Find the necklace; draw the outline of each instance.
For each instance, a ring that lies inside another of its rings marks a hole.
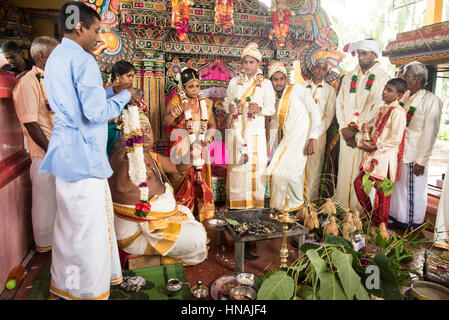
[[[198,138],[201,143],[205,141],[206,133],[208,125],[208,113],[206,99],[200,91],[198,98],[196,98],[197,103],[201,111],[201,119],[199,136],[195,133],[193,127],[192,110],[188,109],[184,111],[184,114],[186,126],[189,136],[191,146]],[[193,165],[197,170],[201,170],[205,162],[200,156],[198,157],[194,157]],[[189,102],[185,91],[181,90],[178,93],[180,97],[182,102]]]
[[[189,97],[189,102],[191,103],[193,107],[192,108],[193,113],[198,113],[200,107],[199,105],[198,98],[196,98],[190,99]]]
[[[131,182],[139,188],[140,196],[140,201],[135,206],[135,214],[139,217],[146,217],[149,213],[151,209],[151,205],[149,199],[149,190],[146,182],[147,178],[147,173],[144,153],[143,150],[143,134],[140,126],[139,111],[137,106],[129,105],[128,108],[123,110],[124,136],[126,145],[126,149],[129,162],[129,170],[128,172]]]

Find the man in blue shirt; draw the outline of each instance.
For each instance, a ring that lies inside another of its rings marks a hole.
[[[122,276],[114,227],[112,205],[107,178],[113,174],[106,154],[107,134],[107,121],[119,115],[126,104],[137,102],[138,97],[134,90],[119,88],[104,90],[100,72],[95,59],[91,53],[99,40],[100,18],[96,11],[87,6],[82,2],[70,1],[63,6],[59,13],[59,23],[64,35],[61,44],[57,46],[48,59],[46,67],[45,83],[49,104],[55,115],[54,126],[46,155],[40,168],[40,172],[52,174],[56,177],[56,193],[57,209],[53,240],[50,293],[66,299],[109,299],[110,284],[121,284]]]

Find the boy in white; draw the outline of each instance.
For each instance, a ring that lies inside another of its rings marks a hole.
[[[381,226],[381,229],[385,228],[388,221],[391,195],[386,195],[384,190],[379,186],[388,179],[394,182],[400,179],[401,173],[401,165],[404,147],[404,138],[406,123],[405,113],[403,109],[399,104],[398,98],[402,96],[407,87],[406,81],[396,78],[388,81],[383,92],[383,100],[385,103],[379,110],[374,126],[369,125],[367,122],[362,125],[362,131],[368,133],[369,137],[368,141],[363,141],[359,144],[358,148],[365,151],[360,168],[360,172],[354,183],[354,187],[359,201],[367,214],[372,215],[375,226]],[[370,198],[364,191],[363,180],[366,173],[369,173],[369,180],[373,182],[376,189],[374,205],[372,205]]]

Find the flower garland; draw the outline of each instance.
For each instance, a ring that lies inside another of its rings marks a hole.
[[[37,79],[40,85],[44,99],[44,101],[47,111],[52,123],[54,122],[54,113],[51,109],[49,104],[48,101],[45,84],[44,81],[44,75],[40,72],[34,67],[33,68],[35,72],[35,76]]]
[[[370,91],[374,82],[375,78],[375,74],[370,74],[368,78],[368,81],[366,82],[365,89],[369,91]]]
[[[227,29],[229,25],[234,25],[233,12],[234,12],[233,7],[233,0],[216,0],[215,9],[214,20],[215,24],[222,24],[225,29]]]
[[[237,107],[236,109],[237,109],[232,116],[233,122],[234,122],[238,121],[243,112],[243,108],[245,104],[251,102],[251,98],[252,97],[249,96],[245,97],[245,100],[242,104],[238,98],[235,98],[234,101]],[[261,87],[264,79],[264,77],[261,73],[257,73],[255,81],[256,81],[256,87]],[[245,74],[240,72],[238,81],[238,85],[243,85],[245,76]],[[250,121],[254,119],[255,119],[255,114],[251,112],[247,112],[247,117]]]
[[[243,108],[245,104],[251,102],[251,97],[247,96],[242,104],[238,98],[233,99],[236,104],[236,111],[232,114],[233,128],[233,133],[237,140],[239,145],[241,145],[241,155],[242,155],[241,159],[244,165],[249,161],[247,144],[244,144],[244,134],[242,131],[241,116],[243,113]],[[257,73],[255,80],[255,87],[261,87],[264,81],[264,77],[262,73]],[[238,80],[238,85],[240,86],[244,84],[245,74],[240,72]],[[251,121],[255,118],[254,114],[248,111],[247,118]]]
[[[185,0],[171,0],[172,4],[172,27],[176,28],[176,31],[180,41],[187,41],[187,33],[193,31],[188,27],[189,21],[190,8],[189,6],[193,4],[191,1]]]
[[[295,14],[291,10],[285,9],[285,5],[282,0],[277,7],[275,1],[271,10],[272,12],[273,25],[274,29],[271,32],[269,36],[270,40],[274,40],[272,36],[274,34],[278,40],[278,46],[281,48],[285,47],[286,38],[288,31],[290,19],[290,16]],[[282,22],[279,21],[282,20]]]
[[[358,126],[355,122],[351,122],[348,124],[348,128],[353,132],[356,132],[358,130]]]
[[[406,127],[408,127],[416,110],[416,107],[412,106],[411,105],[406,115]],[[399,105],[404,108],[404,104],[403,102],[399,102]]]
[[[201,143],[205,141],[206,134],[208,125],[208,112],[206,100],[201,91],[198,97],[200,107],[201,115],[201,119],[200,132],[198,138],[201,142]],[[186,124],[186,128],[189,134],[190,145],[192,144],[197,140],[197,136],[193,130],[192,110],[188,109],[184,111],[184,115]],[[205,161],[201,157],[195,157],[193,165],[197,170],[201,170],[204,165]],[[181,103],[187,103],[188,99],[186,93],[180,89],[178,93],[181,99]]]
[[[415,113],[417,108],[410,104],[412,103],[416,105],[420,105],[422,102],[427,92],[427,90],[423,89],[419,91],[413,99],[411,99],[410,92],[408,92],[408,95],[404,94],[401,101],[399,101],[399,105],[404,108],[406,108],[405,104],[409,105],[409,102],[410,106],[406,114],[406,127],[408,127]]]
[[[357,75],[353,75],[351,79],[350,88],[350,93],[356,93],[356,90],[358,78]]]
[[[406,127],[408,127],[416,110],[416,107],[412,106],[411,105],[406,115]]]
[[[306,88],[311,89],[312,89],[312,85],[310,84],[306,86]],[[318,88],[322,88],[324,87],[320,84],[316,87]]]
[[[350,88],[350,93],[356,93],[356,92],[358,77],[357,75],[353,75],[351,79]],[[365,85],[365,89],[368,91],[370,91],[374,82],[376,76],[374,75],[376,74],[370,74],[367,81]]]
[[[140,201],[135,206],[135,214],[139,217],[145,217],[149,214],[151,207],[149,200],[149,190],[146,182],[147,176],[146,166],[144,158],[143,145],[143,134],[140,126],[139,111],[138,107],[133,105],[129,105],[128,108],[123,110],[123,120],[124,128],[123,126],[126,149],[129,162],[129,168],[128,173],[131,181],[139,188],[140,196]]]

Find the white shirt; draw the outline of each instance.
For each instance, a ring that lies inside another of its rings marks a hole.
[[[319,110],[321,122],[321,126],[319,131],[318,136],[319,137],[326,133],[329,127],[333,120],[335,113],[336,94],[336,90],[330,85],[323,81],[316,85],[312,80],[307,80],[303,85],[311,94],[313,99],[317,103]]]
[[[382,92],[386,83],[391,77],[381,68],[379,63],[375,63],[374,66],[363,74],[359,65],[352,71],[346,74],[343,79],[341,88],[337,97],[336,106],[336,115],[340,130],[348,126],[349,122],[356,122],[360,129],[364,121],[373,122],[377,114],[379,107],[383,105],[382,96]],[[350,93],[350,87],[353,75],[357,75],[357,84],[356,93]],[[371,74],[376,75],[370,91],[365,88]]]
[[[430,92],[422,89],[410,97],[408,92],[401,101],[404,103],[404,110],[408,112],[411,106],[416,108],[409,125],[406,130],[404,156],[403,163],[408,163],[415,162],[422,166],[427,166],[432,152],[433,146],[436,140],[439,131],[442,108],[442,102],[437,96]]]
[[[263,81],[261,86],[256,88],[255,92],[250,101],[257,103],[262,109],[261,111],[255,114],[255,119],[249,122],[247,118],[248,108],[248,103],[246,103],[242,111],[242,121],[249,125],[248,129],[252,132],[253,135],[265,135],[265,116],[270,116],[276,113],[275,104],[276,99],[275,94],[271,81],[265,78]],[[239,76],[233,78],[229,83],[225,99],[224,100],[223,105],[225,112],[229,113],[229,104],[235,104],[234,99],[240,100],[252,83],[257,74],[261,73],[263,72],[259,69],[257,73],[253,78],[249,79],[245,73],[242,85],[239,85]]]

